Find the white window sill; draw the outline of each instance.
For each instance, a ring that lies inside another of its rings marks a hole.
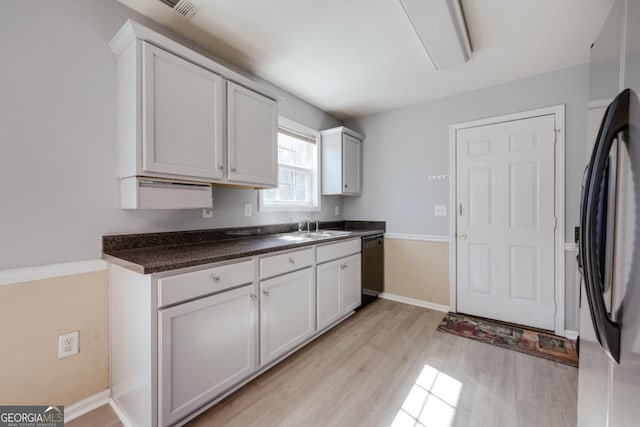
[[[314,206],[287,205],[269,205],[265,206],[259,206],[259,212],[317,212],[321,211],[321,207],[319,206],[314,207]]]

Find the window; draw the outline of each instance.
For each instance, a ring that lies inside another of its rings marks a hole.
[[[280,116],[278,130],[278,188],[260,191],[260,211],[320,211],[319,181],[319,151],[320,135],[318,131],[309,128]]]

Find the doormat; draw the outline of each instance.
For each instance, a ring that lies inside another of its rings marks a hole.
[[[578,354],[576,342],[547,333],[497,321],[474,317],[450,312],[443,319],[436,330],[476,340],[503,348],[550,360],[578,368]]]

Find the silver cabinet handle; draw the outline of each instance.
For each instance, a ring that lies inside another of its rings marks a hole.
[[[295,259],[291,257],[289,259],[289,263],[291,264],[295,264]]]
[[[467,239],[467,234],[465,233],[460,233],[459,236],[460,239],[463,240]]]
[[[346,184],[343,186],[346,188],[348,188],[348,185]]]
[[[263,294],[266,298],[267,297],[269,296],[269,292],[267,290],[263,290]]]
[[[250,296],[251,300],[255,302],[257,300],[257,296],[255,294],[251,294]]]
[[[232,173],[233,172],[236,172],[236,168],[234,167],[230,169]]]
[[[224,168],[224,166],[223,165],[219,165],[218,168],[219,170],[223,170]]]
[[[216,283],[219,283],[221,281],[220,277],[216,276],[212,276],[212,280]]]
[[[347,265],[345,264],[341,264],[340,267],[340,269],[346,269],[347,267]]]

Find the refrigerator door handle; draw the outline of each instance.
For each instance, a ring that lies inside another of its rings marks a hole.
[[[589,165],[584,175],[580,221],[579,258],[579,265],[584,279],[586,294],[589,305],[591,317],[598,340],[610,357],[618,363],[620,362],[620,325],[610,319],[603,296],[604,278],[599,270],[596,236],[598,201],[603,195],[601,183],[607,170],[607,160],[614,140],[619,133],[627,129],[628,125],[629,97],[628,89],[619,94],[608,107],[600,127]]]

